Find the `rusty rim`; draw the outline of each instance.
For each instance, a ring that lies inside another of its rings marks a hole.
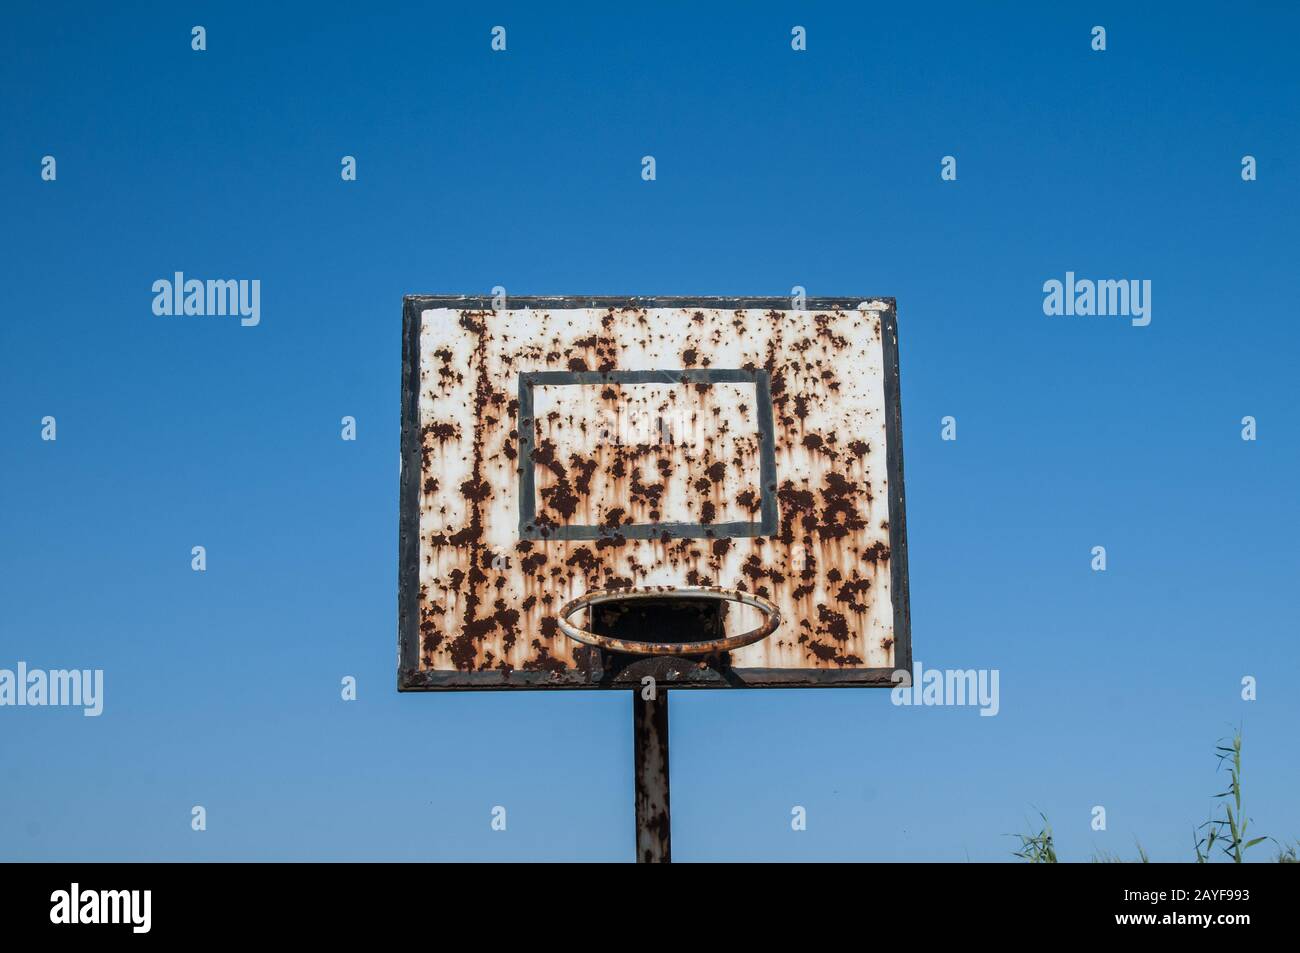
[[[662,587],[593,590],[565,604],[557,617],[557,624],[565,635],[579,642],[622,653],[649,655],[698,655],[728,651],[763,640],[779,626],[781,620],[779,608],[767,600],[748,592],[721,588],[660,586]],[[738,602],[759,609],[765,616],[764,624],[750,631],[726,638],[697,642],[641,642],[616,639],[576,627],[567,620],[580,609],[615,602],[661,599],[665,597]]]

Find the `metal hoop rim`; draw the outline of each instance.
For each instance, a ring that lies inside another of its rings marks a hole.
[[[781,622],[780,610],[774,603],[752,593],[733,589],[692,586],[681,587],[660,586],[656,587],[629,587],[593,590],[565,604],[556,618],[558,626],[565,635],[578,642],[622,653],[645,655],[699,655],[727,651],[757,642],[773,633]],[[765,622],[757,628],[734,636],[701,642],[639,642],[617,639],[578,628],[568,621],[568,617],[582,609],[611,602],[646,600],[665,597],[736,602],[756,608],[765,615]]]

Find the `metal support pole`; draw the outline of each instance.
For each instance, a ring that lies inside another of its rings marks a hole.
[[[668,690],[659,688],[652,699],[643,699],[640,689],[632,691],[633,707],[636,837],[636,858],[638,863],[666,863],[671,861],[671,842],[670,819]]]

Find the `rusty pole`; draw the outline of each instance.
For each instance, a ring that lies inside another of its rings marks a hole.
[[[636,858],[638,863],[666,863],[671,861],[671,826],[670,819],[668,689],[654,690],[650,699],[643,698],[641,689],[632,691],[633,706],[636,837]]]

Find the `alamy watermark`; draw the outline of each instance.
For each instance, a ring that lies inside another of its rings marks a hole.
[[[1044,294],[1043,313],[1049,316],[1130,316],[1132,326],[1145,327],[1151,323],[1151,305],[1152,283],[1150,279],[1076,279],[1074,271],[1066,271],[1065,280],[1050,279],[1042,285]]]
[[[50,923],[58,925],[130,925],[133,933],[140,934],[151,932],[151,890],[96,890],[82,889],[80,883],[72,882],[68,890],[56,890],[51,895]]]
[[[904,669],[895,670],[891,678],[895,685],[891,692],[891,702],[897,706],[979,706],[981,716],[996,716],[1000,710],[999,669],[961,670],[927,669],[917,660],[911,673]]]
[[[19,661],[15,670],[0,668],[0,706],[54,706],[81,707],[85,717],[97,717],[103,712],[103,670],[55,670],[29,669],[25,661]]]
[[[185,279],[183,272],[176,272],[172,279],[157,279],[151,287],[155,295],[152,306],[154,314],[160,316],[212,316],[239,315],[241,326],[252,327],[260,324],[260,279]]]

